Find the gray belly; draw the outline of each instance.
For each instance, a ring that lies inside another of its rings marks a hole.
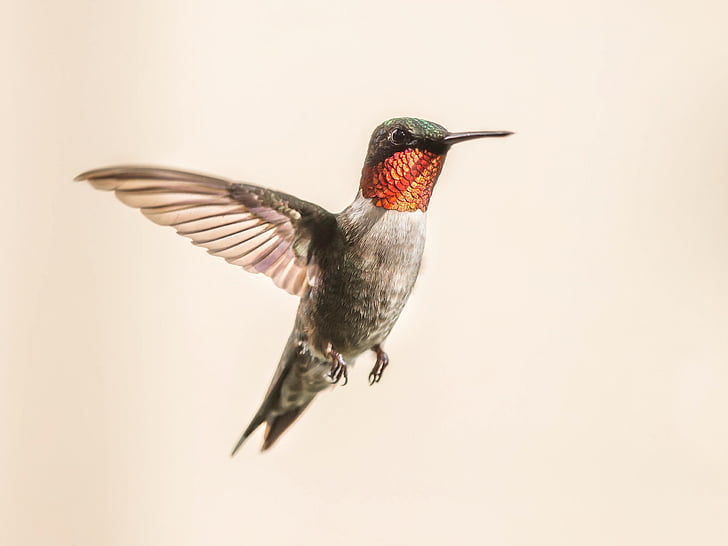
[[[372,222],[368,229],[346,240],[334,261],[322,261],[317,285],[312,288],[310,295],[301,302],[301,311],[308,316],[308,339],[316,352],[325,353],[329,346],[340,353],[351,363],[356,356],[385,340],[396,322],[411,292],[418,274],[425,240],[424,214],[388,211],[384,214],[377,211],[376,221]]]

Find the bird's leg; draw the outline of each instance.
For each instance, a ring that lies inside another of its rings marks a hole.
[[[332,360],[332,364],[328,376],[334,384],[338,383],[343,375],[344,381],[342,387],[348,383],[347,365],[341,354],[330,348],[329,356]]]
[[[380,345],[376,345],[370,349],[375,351],[377,356],[376,362],[372,370],[369,375],[369,381],[370,385],[372,385],[379,382],[382,376],[384,369],[388,366],[389,362],[389,357],[383,350]]]

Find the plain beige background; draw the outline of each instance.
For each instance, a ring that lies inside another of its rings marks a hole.
[[[345,2],[35,1],[2,5],[2,215],[0,418],[0,543],[9,545],[458,544],[519,545],[728,544],[728,184],[728,44],[724,1]],[[102,193],[70,180],[84,169],[122,162],[145,162],[196,169],[272,186],[340,211],[353,197],[369,133],[381,120],[398,115],[419,115],[455,130],[510,129],[519,133],[510,139],[465,143],[452,151],[433,198],[424,268],[412,299],[386,346],[393,361],[382,383],[371,389],[365,382],[372,361],[363,356],[348,386],[324,393],[272,452],[260,455],[258,433],[233,460],[228,454],[267,389],[297,303],[262,277],[231,267]]]

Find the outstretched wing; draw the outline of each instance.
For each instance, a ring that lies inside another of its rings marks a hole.
[[[308,259],[310,245],[317,232],[333,224],[335,216],[318,206],[286,194],[260,187],[186,171],[142,166],[118,166],[88,171],[78,176],[75,180],[86,180],[98,189],[112,191],[125,204],[140,209],[145,216],[157,224],[174,227],[178,233],[191,239],[194,244],[207,248],[209,253],[252,272],[265,274],[272,278],[276,285],[295,295],[303,295],[307,287],[307,269],[313,266]]]

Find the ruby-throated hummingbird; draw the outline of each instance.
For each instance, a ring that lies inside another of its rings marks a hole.
[[[394,118],[379,125],[372,134],[355,200],[338,215],[288,194],[253,185],[185,171],[143,166],[117,166],[84,172],[75,179],[88,181],[97,189],[112,190],[123,203],[138,208],[154,223],[171,227],[211,253],[252,272],[268,274],[276,285],[301,298],[295,323],[263,403],[233,450],[233,455],[248,436],[265,421],[266,427],[262,450],[269,449],[320,392],[332,383],[347,382],[347,369],[363,351],[373,350],[377,360],[369,376],[370,385],[379,381],[389,361],[382,347],[409,297],[419,271],[425,239],[425,212],[449,148],[455,143],[483,137],[504,137],[513,133],[505,131],[451,133],[436,123],[414,118]]]

